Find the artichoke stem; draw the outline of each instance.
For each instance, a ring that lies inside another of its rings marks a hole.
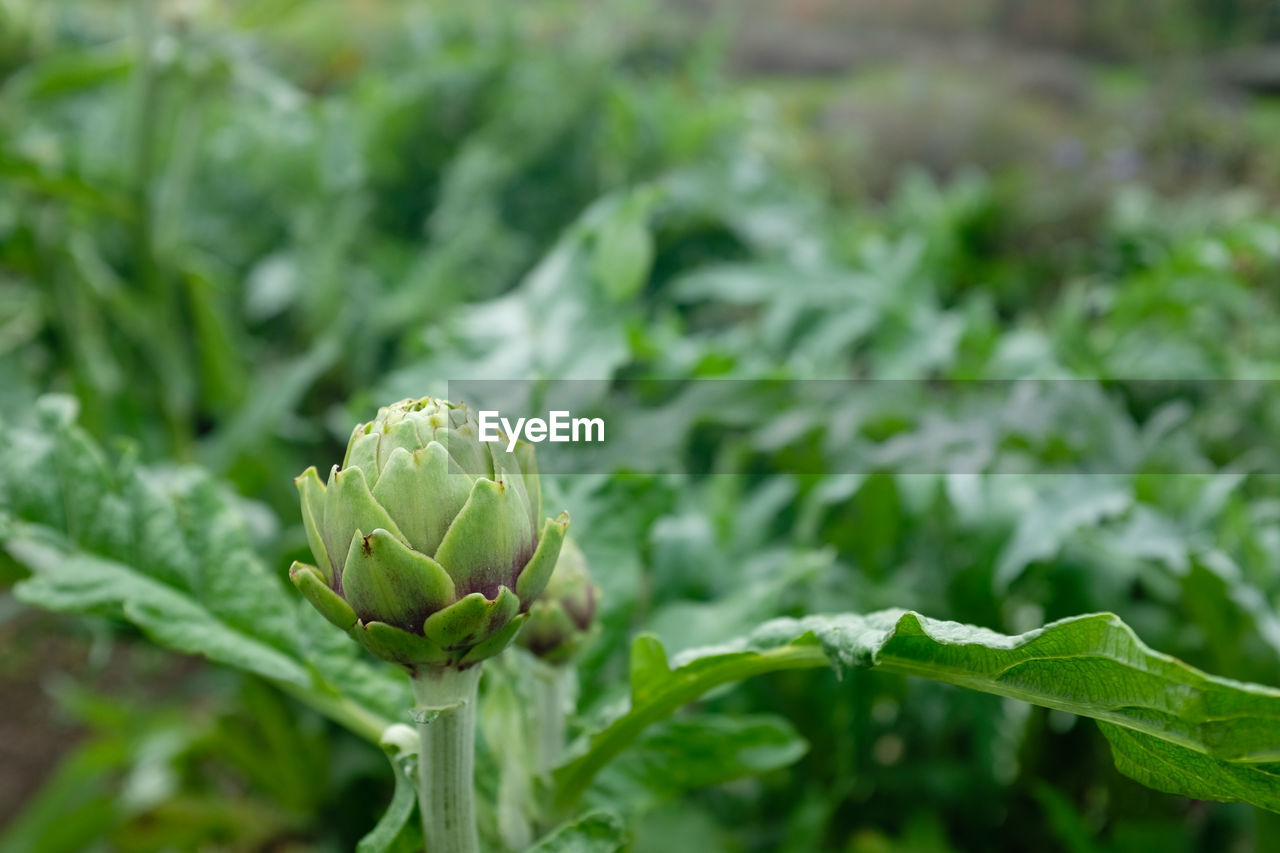
[[[543,664],[537,677],[538,749],[538,765],[541,773],[548,774],[562,759],[566,744],[566,715],[572,690],[570,682],[572,671],[565,667]]]
[[[474,796],[474,768],[477,689],[481,666],[475,665],[463,670],[448,668],[421,668],[413,679],[420,742],[419,765],[419,799],[426,853],[479,853]]]

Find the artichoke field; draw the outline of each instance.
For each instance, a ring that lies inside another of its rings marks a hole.
[[[268,2],[0,0],[0,853],[353,850],[363,853],[1213,853],[1280,850],[1280,135],[1271,67],[1280,25],[1265,3],[870,3]],[[567,410],[600,441],[557,441],[546,428]],[[479,424],[516,424],[493,442]]]

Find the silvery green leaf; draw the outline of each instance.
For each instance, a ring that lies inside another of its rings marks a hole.
[[[1228,774],[1205,774],[1194,789],[1201,798],[1239,799],[1270,809],[1278,804],[1265,790],[1239,782],[1240,773],[1253,779],[1255,770],[1280,763],[1280,689],[1211,676],[1176,659],[1149,649],[1116,615],[1101,613],[1069,618],[1014,637],[974,626],[930,619],[912,612],[892,610],[863,615],[853,614],[772,620],[743,638],[719,646],[689,650],[668,663],[659,643],[651,635],[636,638],[632,663],[631,705],[588,739],[578,755],[556,771],[558,805],[564,809],[577,800],[600,771],[650,725],[667,717],[677,708],[716,687],[770,671],[812,667],[867,668],[922,677],[1093,718],[1134,733],[1141,743],[1158,743],[1177,769],[1178,755],[1188,759],[1188,772],[1204,765],[1233,768]]]
[[[167,648],[259,674],[361,735],[376,740],[390,718],[409,705],[407,683],[391,669],[371,665],[342,631],[327,622],[266,568],[250,548],[241,514],[242,504],[223,486],[197,470],[140,468],[128,457],[114,465],[88,436],[64,417],[38,426],[9,425],[0,437],[0,499],[8,516],[0,548],[33,573],[15,587],[15,595],[25,602],[61,612],[102,614],[130,621]],[[61,471],[67,476],[28,478],[41,471]]]

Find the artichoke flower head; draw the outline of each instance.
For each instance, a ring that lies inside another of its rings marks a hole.
[[[567,663],[597,633],[598,623],[595,617],[600,593],[589,572],[585,556],[572,538],[565,538],[558,563],[542,596],[531,607],[528,621],[516,641],[536,656],[553,665]]]
[[[327,619],[345,630],[373,654],[415,670],[419,666],[464,668],[500,652],[514,637],[555,568],[568,523],[566,512],[554,520],[541,517],[541,494],[533,448],[523,441],[507,453],[506,441],[480,442],[477,423],[465,406],[428,398],[403,400],[380,409],[375,420],[355,427],[341,466],[334,465],[324,484],[313,466],[296,479],[308,542],[318,565],[294,564],[289,575],[301,592]]]

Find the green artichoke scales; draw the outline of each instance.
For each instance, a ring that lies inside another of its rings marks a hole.
[[[381,409],[374,420],[354,428],[342,466],[334,466],[324,484],[313,466],[297,478],[305,530],[318,566],[295,563],[289,573],[296,587],[327,619],[347,631],[373,654],[415,670],[421,666],[465,668],[500,652],[513,638],[551,576],[569,523],[567,514],[542,520],[540,487],[532,446],[521,442],[509,453],[504,442],[480,442],[477,423],[465,406],[428,398],[404,400]]]
[[[599,626],[594,617],[601,590],[593,583],[584,555],[572,538],[567,538],[563,544],[557,566],[541,598],[531,606],[529,618],[518,638],[518,643],[538,657],[552,664],[565,664],[588,642]]]

